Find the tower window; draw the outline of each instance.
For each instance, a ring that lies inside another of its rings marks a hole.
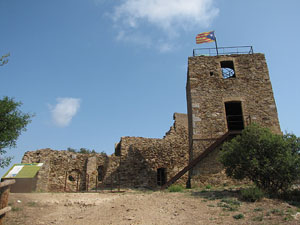
[[[235,77],[235,73],[233,61],[220,61],[221,65],[222,75],[224,79],[230,78],[234,78]]]

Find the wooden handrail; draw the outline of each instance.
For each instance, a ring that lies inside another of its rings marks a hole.
[[[0,216],[2,216],[2,215],[7,213],[7,212],[11,211],[11,207],[9,206],[7,207],[6,207],[0,210]]]
[[[219,138],[207,148],[205,149],[203,153],[202,153],[197,157],[190,162],[186,167],[179,172],[161,187],[161,191],[162,190],[168,187],[176,181],[181,177],[187,172],[194,167],[203,159],[216,148],[224,142],[229,136],[234,135],[241,134],[241,131],[229,131],[223,135]]]
[[[0,188],[10,185],[14,184],[16,181],[13,179],[8,179],[10,180],[6,180],[2,182],[0,182]]]

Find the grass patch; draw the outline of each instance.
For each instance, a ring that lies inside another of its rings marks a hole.
[[[253,188],[242,189],[241,192],[241,198],[246,201],[251,202],[255,202],[261,200],[264,196],[265,195],[263,191],[260,189],[256,187],[251,187]]]
[[[242,214],[236,214],[238,215],[234,215],[233,218],[238,220],[239,219],[243,219],[244,217],[244,215]]]
[[[180,185],[171,185],[168,189],[169,192],[183,192],[184,188]]]
[[[275,215],[283,216],[284,214],[283,210],[277,209],[272,209],[270,212]]]
[[[256,212],[260,212],[263,211],[263,208],[256,208],[252,211]]]
[[[26,204],[30,207],[37,207],[39,205],[35,202],[31,202],[33,201],[29,202]]]
[[[237,211],[241,204],[240,202],[234,199],[223,199],[216,205],[219,207],[223,208],[224,211]]]
[[[286,214],[295,214],[296,212],[292,209],[287,209],[286,212]]]
[[[283,220],[286,221],[290,221],[294,219],[292,216],[293,215],[286,215]]]
[[[12,206],[12,207],[11,211],[16,212],[24,210],[23,209],[19,207]]]
[[[212,187],[212,186],[208,184],[208,185],[205,186],[205,189],[211,189]]]
[[[263,220],[264,216],[262,215],[258,216],[257,216],[252,219],[254,221],[261,222]]]

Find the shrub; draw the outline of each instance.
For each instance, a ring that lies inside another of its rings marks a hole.
[[[233,218],[236,219],[243,219],[244,217],[244,215],[242,214],[236,214],[238,215],[234,215]]]
[[[181,192],[185,189],[180,185],[171,185],[168,189],[169,192]]]
[[[260,189],[256,187],[252,188],[249,188],[241,190],[241,195],[242,199],[246,201],[253,202],[261,200],[264,196],[264,192]]]
[[[208,185],[205,186],[206,189],[211,189],[212,187],[212,186],[208,184]]]
[[[292,134],[281,135],[273,134],[268,128],[262,128],[255,124],[251,124],[243,130],[242,134],[223,144],[220,154],[220,161],[224,166],[226,170],[226,174],[230,177],[241,180],[247,178],[254,182],[256,186],[271,194],[275,194],[287,191],[291,186],[300,176],[300,138],[298,138]]]

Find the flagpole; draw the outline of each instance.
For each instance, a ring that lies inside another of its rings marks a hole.
[[[217,40],[215,35],[214,34],[215,39],[215,43],[216,47],[217,57],[219,55],[218,51]]]

